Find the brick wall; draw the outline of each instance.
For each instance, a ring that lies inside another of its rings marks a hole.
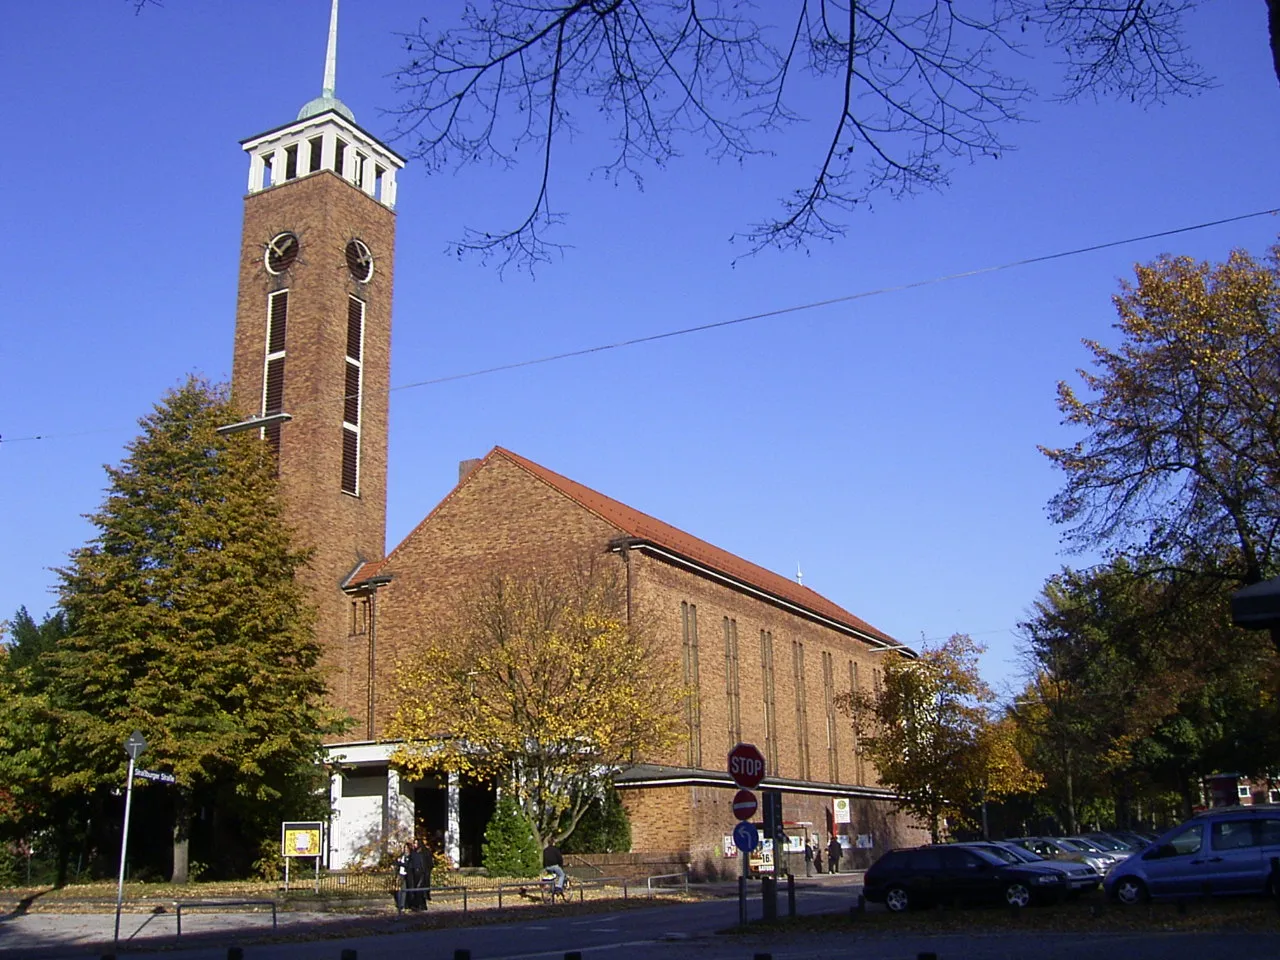
[[[325,652],[323,659],[334,703],[362,722],[366,715],[367,638],[349,643],[350,603],[338,587],[359,561],[381,559],[385,545],[387,421],[395,214],[327,170],[250,195],[245,198],[232,383],[233,401],[244,415],[261,412],[269,293],[289,289],[283,409],[295,418],[281,428],[280,483],[287,516],[299,544],[315,551],[304,577],[318,610],[317,635]],[[341,492],[342,427],[348,295],[366,301],[362,399],[360,495],[356,497]],[[263,266],[265,244],[284,230],[300,237],[299,258],[290,269],[274,277]],[[366,285],[353,281],[346,266],[345,246],[353,238],[363,239],[375,257],[374,276]],[[359,736],[363,723],[347,736]]]

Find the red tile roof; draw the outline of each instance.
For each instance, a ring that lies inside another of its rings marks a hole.
[[[747,561],[501,447],[494,447],[479,465],[464,477],[450,494],[406,537],[405,542],[485,464],[497,457],[503,458],[571,499],[629,537],[645,542],[767,595],[892,647],[902,646],[899,642],[811,589]],[[395,550],[384,560],[362,563],[343,584],[348,587],[366,582],[381,573],[394,556]]]
[[[899,646],[898,641],[807,587],[752,563],[552,471],[501,447],[495,447],[484,460],[501,457],[527,471],[629,536],[649,543],[781,600],[892,646]]]

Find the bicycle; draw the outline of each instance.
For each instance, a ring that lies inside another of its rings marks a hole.
[[[544,871],[539,879],[544,892],[544,902],[554,903],[558,897],[563,903],[569,903],[569,892],[574,880],[570,875],[566,874],[562,885],[557,888],[555,875],[548,871]]]

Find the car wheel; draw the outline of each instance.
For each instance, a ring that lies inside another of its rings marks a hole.
[[[1145,902],[1149,896],[1145,884],[1139,879],[1132,877],[1125,877],[1118,880],[1113,887],[1114,896],[1120,903],[1128,905],[1135,905]]]
[[[897,913],[904,912],[910,907],[910,899],[907,890],[900,886],[892,886],[887,889],[885,897],[885,904],[888,910]]]
[[[1009,884],[1005,889],[1005,901],[1009,906],[1021,908],[1026,907],[1031,903],[1031,892],[1029,888],[1026,884],[1019,882],[1015,882]]]

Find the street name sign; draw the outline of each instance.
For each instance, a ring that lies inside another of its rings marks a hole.
[[[170,773],[145,770],[135,770],[135,776],[152,781],[168,784],[176,784],[176,776]]]
[[[728,757],[728,772],[736,784],[743,789],[752,790],[759,786],[765,775],[765,759],[755,744],[739,743],[730,750]]]

